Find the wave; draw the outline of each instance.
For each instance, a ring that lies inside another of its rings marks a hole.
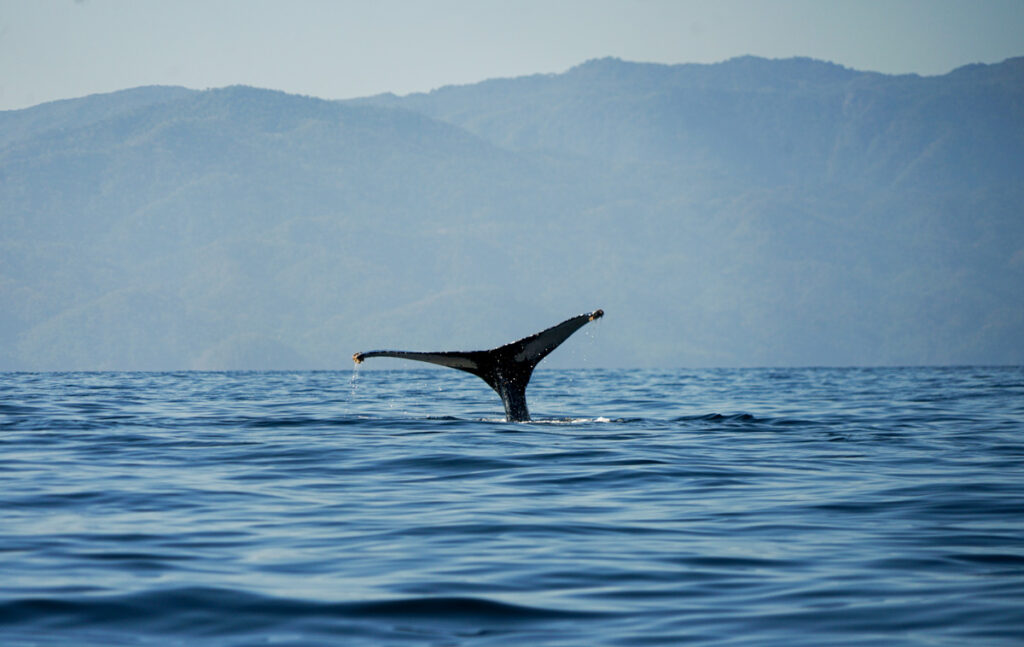
[[[442,623],[451,622],[473,625],[521,623],[563,619],[570,620],[603,615],[598,613],[529,606],[472,596],[435,596],[347,602],[327,602],[269,596],[240,590],[212,587],[184,587],[116,595],[86,595],[54,597],[25,597],[0,602],[0,627],[14,628],[107,629],[192,635],[237,634],[297,623],[326,623],[348,620],[386,620],[390,622]]]

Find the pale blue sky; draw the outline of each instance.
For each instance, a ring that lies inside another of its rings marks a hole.
[[[239,83],[328,98],[347,98],[391,91],[400,94],[497,77],[562,71],[591,58],[615,56],[629,60],[671,63],[721,61],[744,53],[773,58],[804,56],[833,61],[853,68],[891,73],[941,74],[969,62],[996,62],[1024,54],[1024,0],[674,0],[511,0],[352,1],[186,0],[0,0],[0,109],[20,108],[47,101],[150,84],[170,84],[202,89]]]

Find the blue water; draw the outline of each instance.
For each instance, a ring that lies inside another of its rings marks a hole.
[[[535,423],[505,424],[498,397],[475,377],[447,370],[268,373],[150,373],[0,374],[0,645],[908,645],[1024,645],[1024,368],[979,368],[650,371],[546,371],[540,368],[528,392]]]

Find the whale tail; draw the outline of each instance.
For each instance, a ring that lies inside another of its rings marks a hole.
[[[406,351],[379,350],[353,354],[353,359],[357,364],[371,357],[389,357],[427,362],[468,372],[481,378],[499,394],[503,401],[508,422],[530,421],[525,394],[526,388],[537,364],[585,324],[603,316],[603,310],[599,309],[569,319],[538,333],[490,350],[476,351],[418,352]]]

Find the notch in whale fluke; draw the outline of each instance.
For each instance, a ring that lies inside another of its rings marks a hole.
[[[530,421],[525,392],[534,369],[539,362],[585,324],[603,316],[603,310],[597,310],[570,318],[541,332],[490,350],[464,352],[460,351],[426,352],[380,350],[354,353],[353,360],[357,364],[371,357],[389,357],[427,362],[468,372],[480,377],[499,394],[504,404],[508,421]]]

